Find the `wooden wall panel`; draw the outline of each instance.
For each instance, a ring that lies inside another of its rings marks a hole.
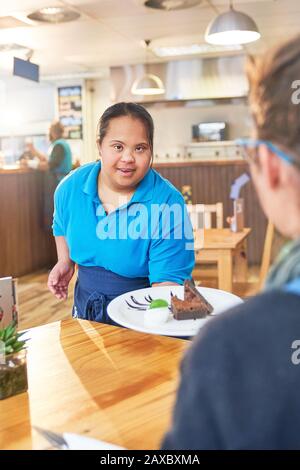
[[[55,262],[54,251],[54,243],[53,238],[50,233],[45,232],[42,225],[43,207],[43,173],[34,171],[25,171],[9,172],[4,171],[0,172],[0,277],[7,276],[19,276],[33,272],[44,267],[49,266]]]

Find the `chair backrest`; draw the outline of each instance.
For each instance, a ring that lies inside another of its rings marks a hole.
[[[259,278],[259,288],[262,289],[264,285],[270,266],[271,262],[272,250],[272,245],[274,237],[274,225],[269,221],[267,226],[265,239],[264,244],[262,259]]]
[[[216,228],[223,228],[223,203],[219,202],[215,204],[189,204],[186,206],[190,217],[193,229],[196,230],[203,228],[208,229],[212,228],[212,214],[215,213],[216,215]]]

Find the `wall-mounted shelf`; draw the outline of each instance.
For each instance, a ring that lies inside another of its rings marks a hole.
[[[186,145],[184,147],[185,156],[191,159],[196,160],[208,161],[211,160],[241,160],[242,158],[241,152],[239,146],[236,145],[235,141],[219,141],[213,142],[193,142]]]
[[[199,106],[199,107],[220,105],[221,104],[225,105],[232,104],[247,104],[247,96],[237,96],[235,97],[209,98],[187,99],[175,99],[171,100],[169,99],[158,99],[154,101],[153,98],[151,101],[147,100],[137,101],[136,102],[144,106],[153,106],[160,105],[166,107],[195,107]]]

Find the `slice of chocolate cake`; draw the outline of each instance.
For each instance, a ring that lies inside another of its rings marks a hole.
[[[207,309],[207,315],[213,312],[213,308],[212,306],[204,297],[198,290],[195,285],[193,280],[188,279],[184,281],[184,300],[191,301],[195,301],[193,300],[197,299],[202,302],[201,303],[205,305]]]
[[[191,319],[204,318],[208,315],[213,312],[213,307],[207,301],[198,291],[193,282],[189,280],[185,280],[184,285],[184,300],[179,299],[177,296],[171,296],[171,310],[176,320],[184,320]]]

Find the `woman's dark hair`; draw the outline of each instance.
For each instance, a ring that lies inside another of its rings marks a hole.
[[[98,136],[100,144],[101,144],[107,132],[109,126],[110,120],[118,117],[125,116],[129,116],[140,121],[144,124],[147,134],[149,144],[152,154],[153,152],[153,142],[154,126],[152,117],[144,107],[136,103],[130,102],[121,102],[113,105],[106,109],[100,119],[98,126]]]

